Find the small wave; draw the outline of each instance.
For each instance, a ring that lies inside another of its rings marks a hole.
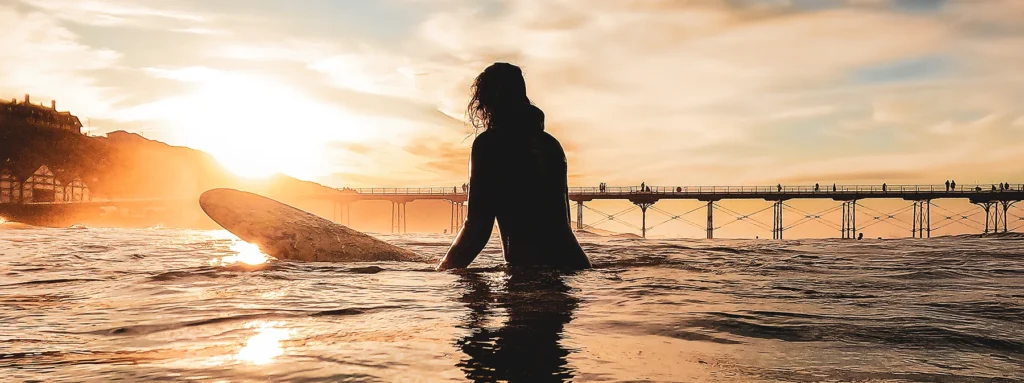
[[[106,335],[143,335],[177,329],[230,322],[240,321],[265,320],[300,317],[341,316],[357,315],[397,308],[395,306],[377,306],[373,307],[353,307],[329,310],[311,311],[281,311],[265,313],[245,314],[220,317],[191,321],[139,325],[118,327],[87,332],[83,334]]]
[[[220,268],[208,267],[197,268],[199,269],[187,270],[180,270],[164,272],[150,276],[149,279],[153,281],[172,281],[189,278],[212,278],[233,277],[234,275],[227,273],[220,273]]]
[[[59,279],[37,280],[29,281],[6,284],[0,285],[0,287],[22,286],[25,285],[50,284],[68,283],[75,282],[94,282],[98,281],[101,282],[106,281],[105,279],[85,278],[57,278]]]
[[[973,274],[965,272],[946,269],[938,269],[934,270],[926,270],[904,272],[882,275],[878,277],[897,279],[918,280],[949,279],[965,279],[976,278]]]
[[[686,323],[687,327],[699,328],[726,333],[749,338],[774,339],[790,342],[854,342],[878,344],[887,344],[897,348],[938,349],[950,349],[954,350],[973,349],[983,352],[1016,352],[1024,348],[1024,343],[1014,340],[1000,339],[932,325],[891,323],[884,326],[862,325],[847,323],[814,323],[770,324],[747,318],[738,318],[733,315],[713,315],[725,313],[712,313],[708,318],[691,320]]]

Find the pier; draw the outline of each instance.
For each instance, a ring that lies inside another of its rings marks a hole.
[[[1018,203],[1024,199],[1024,184],[959,185],[953,190],[940,185],[882,185],[735,186],[569,187],[568,196],[575,207],[575,230],[583,230],[614,221],[631,228],[645,239],[649,231],[671,222],[680,222],[701,230],[707,239],[714,239],[716,230],[735,223],[743,222],[772,234],[772,239],[783,239],[789,230],[808,223],[818,223],[835,229],[839,238],[857,238],[865,228],[881,224],[889,224],[907,231],[910,237],[930,239],[933,231],[958,223],[980,234],[1016,232],[1024,228],[1024,206]],[[391,203],[391,233],[407,233],[407,203],[422,200],[444,201],[450,205],[449,232],[456,233],[465,221],[468,203],[468,187],[433,187],[429,188],[347,188],[298,197],[297,199],[329,201],[333,206],[332,221],[351,226],[350,208],[352,204],[367,201],[387,201]],[[174,210],[198,207],[195,199],[125,199],[35,203],[0,203],[0,214],[10,218],[65,215],[78,211],[97,211],[101,208],[116,207],[119,213]],[[754,212],[743,213],[722,205],[725,200],[763,200],[771,204]],[[657,203],[667,200],[690,200],[702,202],[699,207],[682,212],[672,212],[659,207]],[[603,212],[591,206],[591,202],[605,200],[628,201],[633,207],[613,213]],[[816,212],[806,211],[792,204],[793,200],[814,200],[835,201],[834,205]],[[862,201],[882,199],[906,201],[894,210],[885,212],[864,205]],[[944,207],[941,201],[960,200],[975,205],[971,210],[957,212]],[[626,214],[638,211],[641,215],[639,225],[623,218]],[[772,209],[771,222],[757,220],[754,216]],[[652,211],[664,219],[654,223],[648,223]],[[584,225],[584,215],[597,215],[596,219]],[[826,215],[839,213],[839,221],[830,221]],[[527,187],[517,193],[531,193]]]
[[[702,229],[708,239],[713,239],[715,231],[723,225],[716,225],[715,212],[724,213],[731,222],[750,220],[752,215],[772,208],[773,219],[771,224],[753,221],[755,225],[771,232],[774,239],[783,239],[786,231],[804,223],[815,221],[823,222],[822,215],[838,211],[842,213],[840,222],[836,226],[840,238],[856,238],[862,229],[881,223],[903,222],[894,215],[910,212],[913,217],[907,228],[911,237],[931,238],[933,215],[932,208],[936,207],[944,226],[957,221],[974,223],[982,234],[1016,231],[1024,227],[1024,213],[1013,215],[1011,209],[1022,210],[1016,204],[1024,199],[1024,184],[978,184],[974,185],[959,185],[951,189],[943,185],[884,185],[719,186],[569,187],[569,199],[576,204],[576,230],[584,230],[584,212],[588,210],[602,218],[590,226],[616,220],[636,208],[641,212],[640,226],[629,224],[645,238],[648,231],[667,222],[680,221]],[[340,189],[338,194],[318,196],[335,202],[334,221],[349,224],[348,208],[351,203],[374,200],[392,202],[392,233],[404,233],[406,225],[406,203],[417,200],[441,200],[451,204],[450,232],[458,232],[465,217],[468,192],[460,187],[433,187],[429,188],[378,188]],[[721,200],[745,200],[770,201],[772,205],[754,213],[743,214],[720,205]],[[679,214],[657,208],[656,203],[665,200],[692,200],[704,202],[702,207]],[[599,200],[624,200],[633,204],[634,208],[610,214],[593,209],[586,203]],[[800,199],[832,200],[838,202],[836,206],[817,212],[807,212],[793,206],[787,202]],[[882,212],[864,206],[859,202],[873,199],[905,200],[910,204],[890,212]],[[965,200],[979,207],[973,212],[953,212],[936,205],[938,200]],[[656,211],[667,217],[665,221],[650,226],[647,222],[648,211]],[[703,209],[707,216],[702,224],[690,220],[685,216]],[[786,224],[787,211],[796,218],[792,223]],[[862,224],[858,227],[858,206],[863,211],[860,215]],[[984,213],[983,221],[973,218]]]

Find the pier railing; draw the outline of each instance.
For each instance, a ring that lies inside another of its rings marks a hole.
[[[359,194],[370,195],[410,196],[425,196],[448,195],[465,194],[466,192],[460,187],[426,187],[422,188],[368,188],[346,189],[353,190]]]
[[[1024,191],[1024,184],[1010,184],[1008,188],[989,184],[977,184],[957,185],[952,189],[947,189],[944,184],[937,185],[866,185],[833,185],[820,185],[816,187],[812,185],[785,186],[781,185],[769,186],[673,186],[662,185],[639,187],[641,186],[575,187],[569,187],[569,194],[574,195],[586,194],[591,195],[620,195],[643,194],[670,195],[731,194],[762,194],[777,193],[814,195],[815,194],[888,194],[931,193],[972,194],[987,192]],[[352,191],[364,195],[391,196],[430,196],[463,195],[468,191],[461,187],[390,188],[368,188],[346,189],[342,191]]]
[[[1024,184],[1010,184],[1001,188],[998,184],[992,185],[975,184],[963,185],[958,185],[954,188],[948,188],[944,185],[830,185],[768,186],[666,186],[662,185],[619,187],[569,187],[569,194],[647,194],[674,195],[711,194],[760,194],[775,193],[798,194],[816,194],[839,193],[847,194],[926,193],[951,193],[972,194],[984,192],[1024,191]]]

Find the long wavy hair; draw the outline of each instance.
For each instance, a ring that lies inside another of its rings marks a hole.
[[[526,86],[522,71],[518,66],[503,62],[497,62],[488,67],[476,77],[471,87],[471,98],[467,106],[467,119],[472,126],[477,129],[489,129],[495,127],[495,121],[500,121],[509,112],[513,112],[522,106],[533,105],[526,93]]]

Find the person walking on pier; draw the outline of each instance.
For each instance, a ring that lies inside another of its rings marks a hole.
[[[576,270],[593,267],[572,231],[568,193],[566,155],[558,140],[544,130],[544,113],[527,98],[525,81],[520,67],[507,63],[494,63],[477,76],[471,88],[472,93],[467,109],[467,117],[474,127],[482,131],[473,141],[470,157],[470,189],[468,195],[468,209],[465,224],[436,268],[442,270],[468,267],[488,242],[496,219],[499,230],[504,260],[511,270],[518,267],[545,267]],[[516,193],[516,185],[532,185],[531,194]]]
[[[782,188],[781,184],[778,184],[777,187],[778,192],[782,192]]]
[[[885,192],[887,191],[887,187],[886,183],[883,183],[882,186],[882,191]]]
[[[833,192],[836,192],[837,191],[837,187],[835,183],[833,185]]]
[[[956,185],[955,180],[951,180],[950,183],[950,189],[951,191],[955,191],[956,189]]]
[[[945,182],[945,191],[948,192],[950,191],[950,182],[951,181],[947,180]]]
[[[817,192],[819,191],[819,183],[816,183],[814,187],[814,191]]]

